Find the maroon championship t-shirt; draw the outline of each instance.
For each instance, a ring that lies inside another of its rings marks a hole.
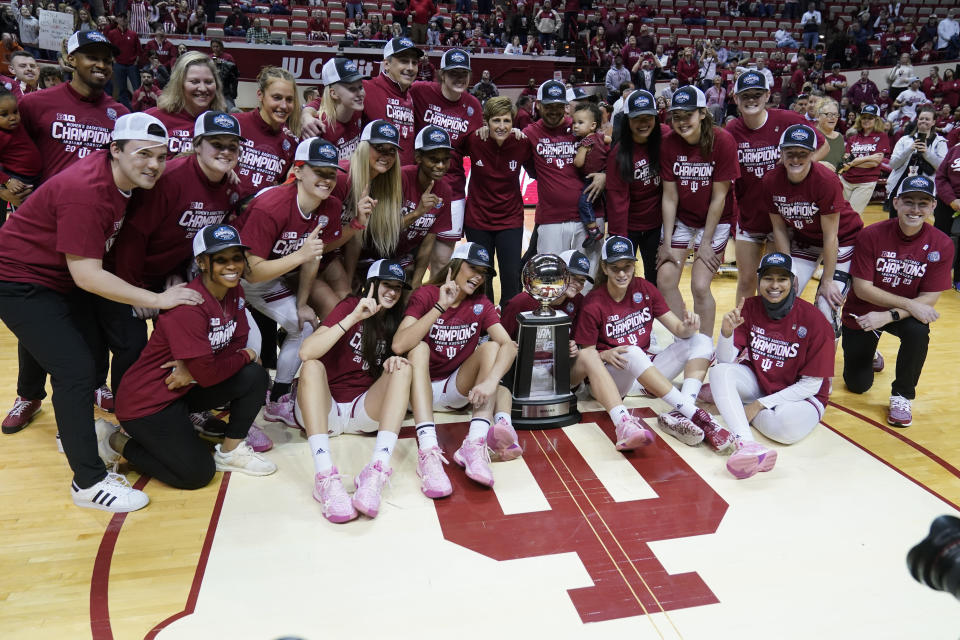
[[[546,224],[573,221],[579,221],[577,204],[583,183],[573,162],[576,151],[576,139],[571,131],[571,121],[566,117],[559,126],[553,129],[547,128],[541,120],[530,125],[523,131],[532,150],[534,167],[537,181],[538,201],[535,217],[536,224]]]
[[[523,227],[523,202],[520,181],[520,170],[532,157],[532,146],[525,140],[518,140],[511,134],[500,146],[490,137],[484,142],[476,134],[470,134],[464,141],[463,154],[471,157],[470,194],[466,201],[464,225],[469,228],[493,231]]]
[[[772,320],[767,314],[760,296],[746,298],[741,312],[744,322],[734,330],[733,340],[736,347],[741,350],[746,350],[747,359],[745,363],[752,369],[764,394],[769,395],[780,391],[798,382],[802,376],[823,378],[823,382],[815,397],[824,408],[828,400],[830,379],[834,374],[835,347],[833,330],[826,318],[815,306],[797,297],[790,312],[781,320]]]
[[[301,211],[297,199],[297,183],[290,183],[269,189],[252,200],[242,219],[237,221],[241,238],[253,255],[269,260],[281,258],[298,250],[311,232],[319,225],[321,229],[320,238],[325,243],[331,243],[341,236],[340,214],[341,210],[341,201],[332,195],[323,201],[315,211],[305,213]],[[324,253],[321,262],[321,269],[335,257],[335,252]]]
[[[135,192],[130,201],[129,214],[115,244],[111,258],[116,275],[136,286],[158,291],[162,289],[168,276],[185,268],[192,259],[192,241],[197,232],[207,225],[223,223],[239,196],[228,176],[218,183],[211,182],[202,171],[194,154],[169,160],[165,171],[152,190]]]
[[[415,82],[410,89],[414,104],[415,130],[419,131],[424,127],[430,125],[440,127],[448,133],[454,150],[451,156],[450,168],[444,180],[450,187],[453,199],[458,200],[465,198],[466,178],[463,164],[464,142],[483,124],[482,107],[478,99],[466,91],[455,101],[448,100],[443,94],[438,82]]]
[[[344,335],[320,359],[326,368],[330,391],[334,400],[339,403],[350,402],[368,390],[376,380],[370,373],[370,364],[364,360],[361,349],[363,330],[363,322],[348,327]],[[360,299],[354,296],[349,296],[338,303],[323,321],[323,326],[334,327],[352,313]],[[375,365],[380,365],[388,356],[388,345],[381,340],[377,347],[377,360]],[[332,330],[339,331],[339,327]]]
[[[450,306],[435,322],[424,339],[430,348],[430,376],[432,380],[443,380],[457,370],[477,348],[480,338],[492,326],[500,323],[500,317],[492,302],[479,292],[463,300],[457,307]],[[403,315],[418,318],[428,313],[439,300],[439,287],[435,285],[424,285],[413,292]]]
[[[617,235],[626,236],[629,231],[646,231],[658,228],[662,225],[661,203],[662,199],[661,179],[659,173],[653,171],[646,145],[634,143],[633,147],[632,162],[632,180],[626,183],[621,176],[617,158],[617,147],[612,147],[607,157],[606,176],[606,209],[608,228],[608,233]]]
[[[533,311],[540,308],[540,302],[535,299],[527,292],[521,292],[511,299],[501,313],[501,324],[515,342],[518,338],[519,324],[516,316],[521,312]],[[570,317],[571,325],[570,334],[572,339],[578,316],[585,297],[579,293],[572,299],[565,298],[559,307],[553,307]]]
[[[116,395],[116,415],[120,421],[132,420],[156,414],[194,388],[191,384],[170,391],[164,381],[171,370],[162,366],[166,362],[184,360],[189,370],[200,380],[200,371],[211,374],[214,378],[203,380],[210,386],[228,379],[249,362],[248,355],[240,351],[246,346],[249,329],[247,321],[242,287],[238,285],[228,290],[222,301],[216,299],[206,288],[199,277],[188,283],[188,287],[203,294],[203,303],[195,306],[181,305],[161,314],[148,343],[137,360],[124,375]]]
[[[194,129],[196,118],[184,109],[176,113],[172,113],[162,110],[158,107],[153,107],[144,112],[155,117],[164,124],[168,132],[168,158],[192,151],[193,147]]]
[[[335,119],[332,125],[327,121],[325,114],[321,113],[320,117],[325,126],[324,132],[319,136],[329,141],[337,147],[339,159],[347,159],[352,155],[360,141],[363,126],[362,121],[363,111],[355,111],[348,122],[342,123]]]
[[[673,131],[663,138],[660,151],[660,170],[662,180],[676,183],[678,192],[677,219],[693,229],[705,227],[714,182],[729,181],[739,178],[741,174],[736,151],[736,144],[732,136],[722,129],[714,129],[715,139],[711,157],[704,157],[698,145],[691,145]],[[732,187],[728,193],[719,223],[733,223],[733,212],[734,191]]]
[[[238,187],[240,198],[244,198],[266,187],[282,183],[286,178],[287,172],[292,165],[298,143],[297,139],[285,126],[276,132],[262,118],[258,109],[236,115],[242,135],[246,139],[242,143],[236,172],[240,180]]]
[[[435,207],[418,218],[408,226],[400,231],[400,236],[393,257],[406,267],[412,264],[421,244],[428,234],[432,233],[440,237],[449,236],[452,225],[450,207],[451,197],[449,188],[444,182],[434,184],[432,191],[441,200]],[[402,204],[401,215],[405,216],[416,210],[423,192],[419,185],[418,177],[419,166],[411,165],[402,168]]]
[[[400,145],[399,160],[402,166],[414,163],[414,140],[416,135],[413,99],[409,92],[403,92],[397,83],[383,72],[377,77],[363,81],[365,92],[363,119],[365,123],[379,119],[385,119],[398,129],[400,137]]]
[[[887,134],[882,132],[873,132],[867,136],[856,132],[846,138],[846,152],[857,158],[871,155],[882,152],[887,159],[891,152],[891,146]],[[878,180],[882,171],[880,165],[870,168],[854,167],[843,173],[842,177],[851,184],[856,184],[874,182]]]
[[[65,253],[86,258],[102,259],[112,246],[123,221],[129,197],[119,190],[114,181],[108,150],[94,152],[48,180],[19,207],[0,228],[0,281],[33,283],[64,293],[76,287],[67,267]]]
[[[880,289],[911,300],[923,292],[940,292],[951,288],[951,271],[954,253],[953,243],[948,236],[929,224],[924,224],[920,232],[910,237],[906,236],[900,228],[897,218],[874,223],[862,230],[857,237],[850,272],[851,277],[868,281]],[[878,306],[861,300],[852,289],[843,308],[843,325],[853,329],[860,329],[853,315],[859,316],[874,311],[888,311],[887,307]]]
[[[115,121],[119,116],[127,114],[128,109],[115,101],[111,96],[101,93],[95,98],[84,98],[66,82],[49,89],[28,93],[18,103],[22,124],[40,150],[43,163],[42,175],[45,180],[110,142]]]
[[[794,231],[794,238],[802,244],[823,247],[823,237],[820,216],[838,213],[839,217],[838,240],[841,247],[852,246],[858,233],[864,227],[861,218],[843,197],[842,184],[834,172],[818,162],[813,162],[808,176],[799,184],[793,184],[788,180],[785,167],[779,164],[762,179],[760,194],[754,193],[751,197],[762,202],[764,208],[772,214],[779,214]]]
[[[605,287],[598,287],[589,292],[583,302],[574,333],[574,339],[578,345],[596,345],[597,351],[602,351],[620,346],[637,346],[644,350],[649,348],[653,324],[653,320],[669,312],[669,308],[662,295],[655,286],[642,278],[636,276],[628,286],[626,294],[620,302],[614,301]]]
[[[795,124],[809,124],[802,115],[790,110],[768,109],[766,113],[766,120],[762,126],[757,129],[750,129],[740,117],[732,121],[724,128],[735,140],[741,172],[734,184],[736,203],[739,211],[738,222],[741,229],[750,233],[763,234],[772,232],[768,211],[763,200],[756,197],[756,191],[762,178],[777,165],[781,155],[779,145],[781,136],[786,128]],[[825,143],[825,138],[815,129],[819,146]]]

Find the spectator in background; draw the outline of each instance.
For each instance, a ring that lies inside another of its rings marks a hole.
[[[319,40],[324,41],[330,39],[329,30],[329,24],[327,20],[323,15],[321,10],[312,10],[308,23],[308,38],[312,40]]]
[[[668,106],[671,103],[673,94],[677,91],[680,85],[678,78],[672,78],[669,83],[668,86],[662,89],[660,95],[666,102]]]
[[[198,4],[194,11],[189,15],[187,26],[187,33],[191,35],[196,35],[201,36],[205,35],[206,29],[207,14],[204,6]]]
[[[795,20],[800,17],[800,9],[799,0],[786,0],[784,4],[784,10],[782,15],[782,19],[787,20]]]
[[[239,5],[234,5],[231,13],[226,19],[224,26],[224,31],[225,35],[233,37],[246,37],[247,31],[250,27],[250,22],[246,15],[242,13]]]
[[[157,101],[161,93],[160,88],[156,86],[152,73],[144,70],[141,74],[141,83],[139,88],[134,92],[131,106],[133,111],[144,111],[157,106]]]
[[[847,93],[850,103],[851,109],[858,110],[862,104],[877,104],[880,97],[880,92],[877,86],[869,77],[869,71],[863,70],[860,74],[860,79],[850,87]]]
[[[840,71],[840,64],[835,62],[832,66],[831,73],[824,78],[823,83],[823,87],[826,94],[830,98],[839,102],[845,89],[847,88],[847,82],[846,78]]]
[[[523,48],[520,42],[519,36],[513,36],[512,41],[505,46],[503,53],[506,55],[523,55]]]
[[[957,9],[953,8],[949,10],[947,17],[940,21],[937,26],[937,30],[938,40],[936,48],[941,53],[941,57],[945,59],[955,59],[960,53],[960,24],[957,20]]]
[[[887,74],[886,78],[887,84],[890,89],[891,98],[895,100],[899,94],[908,88],[912,79],[915,75],[914,69],[911,63],[910,55],[905,53],[901,57],[899,63],[891,70]]]
[[[516,115],[514,119],[514,126],[522,131],[523,129],[534,121],[532,112],[533,108],[533,98],[531,95],[521,94],[516,101]]]
[[[488,98],[499,96],[498,86],[491,81],[491,75],[489,69],[482,72],[481,80],[473,86],[471,93],[479,100],[481,104],[485,103]]]
[[[534,16],[534,22],[539,33],[539,40],[544,49],[552,49],[556,32],[561,28],[561,19],[559,13],[551,7],[550,0],[544,0],[543,8]]]
[[[363,17],[363,3],[359,0],[347,0],[346,5],[346,17],[349,19],[353,19],[357,16]]]
[[[426,35],[426,45],[432,48],[441,46],[441,30],[437,21],[438,20],[431,20],[428,27]],[[520,42],[519,36],[514,36],[514,40],[518,47],[518,53],[522,53],[522,46],[519,44]]]
[[[210,58],[214,63],[221,81],[223,94],[227,112],[236,110],[235,103],[238,93],[239,70],[234,59],[231,54],[225,52],[222,40],[216,38],[211,41],[211,51]]]
[[[615,101],[620,95],[620,90],[619,88],[622,83],[631,81],[631,75],[629,70],[624,67],[622,56],[618,54],[614,58],[613,66],[608,70],[605,76],[605,87],[607,91],[609,101]]]
[[[16,14],[19,31],[19,39],[24,49],[32,54],[37,60],[42,56],[39,47],[39,20],[31,14],[29,5],[18,5],[17,0],[12,0],[10,7]]]
[[[142,55],[142,49],[137,33],[129,28],[129,22],[126,16],[117,17],[116,27],[104,34],[119,51],[114,62],[113,82],[118,88],[118,101],[129,109],[131,105],[132,92],[140,87],[140,74],[137,65]]]
[[[8,62],[11,54],[16,51],[23,51],[24,49],[18,43],[14,34],[8,32],[4,32],[0,41],[0,75],[8,76],[12,75]]]
[[[715,122],[723,123],[725,118],[727,93],[723,85],[721,76],[715,74],[712,84],[705,93],[707,102],[707,108],[710,112]]]
[[[270,34],[266,26],[269,22],[265,19],[255,19],[254,26],[248,29],[246,34],[247,42],[255,44],[263,44],[268,41]]]
[[[166,34],[161,27],[157,27],[154,31],[154,37],[146,43],[143,48],[144,54],[148,56],[155,52],[160,63],[170,69],[175,61],[177,54],[176,48],[166,38]]]
[[[936,115],[933,106],[925,105],[918,109],[914,122],[907,125],[903,135],[897,142],[891,154],[889,163],[891,171],[886,183],[888,201],[891,217],[895,217],[892,200],[901,182],[916,175],[922,175],[933,180],[948,151],[946,139],[936,133],[934,127]]]
[[[677,79],[679,80],[679,86],[694,84],[699,72],[699,67],[694,57],[692,47],[688,47],[683,50],[682,57],[678,60],[676,70]]]
[[[15,79],[19,84],[19,88],[22,94],[26,94],[38,90],[39,70],[36,60],[32,55],[25,51],[18,51],[11,54],[9,63],[10,69]]]
[[[54,87],[64,82],[64,79],[60,68],[49,65],[45,65],[40,71],[38,75],[38,89],[45,89]]]
[[[774,33],[774,37],[777,47],[786,48],[796,48],[800,45],[792,36],[792,34],[781,27]]]
[[[154,79],[154,83],[162,90],[166,85],[169,80],[170,74],[170,70],[165,66],[160,63],[156,53],[151,53],[148,57],[148,62],[145,66],[141,68],[141,73],[149,72]]]
[[[408,14],[411,18],[410,29],[410,36],[414,43],[419,44],[427,43],[427,26],[438,11],[433,0],[410,0]]]
[[[803,32],[802,36],[803,44],[809,49],[814,49],[819,42],[819,34],[822,21],[821,12],[817,10],[817,4],[811,1],[808,5],[808,9],[801,18],[800,22]]]

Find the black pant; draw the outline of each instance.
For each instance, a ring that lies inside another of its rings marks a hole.
[[[261,361],[264,367],[268,369],[276,369],[277,361],[278,337],[277,339],[278,328],[277,323],[271,318],[263,314],[250,305],[249,310],[261,333]]]
[[[897,355],[895,378],[892,385],[891,395],[898,395],[910,400],[915,398],[915,391],[927,353],[929,342],[929,326],[911,317],[887,324],[880,330],[899,337],[901,343]],[[863,393],[871,388],[874,380],[872,362],[880,336],[872,331],[857,330],[844,326],[842,330],[842,345],[844,356],[843,378],[848,389],[855,393]]]
[[[80,488],[88,488],[106,477],[106,470],[99,456],[94,426],[93,405],[97,380],[93,355],[98,332],[93,307],[84,292],[77,290],[69,294],[63,294],[39,285],[13,282],[0,282],[0,318],[14,334],[22,346],[51,377],[54,410],[63,448],[74,475],[74,480]]]
[[[657,266],[656,261],[660,242],[661,228],[658,228],[646,231],[628,231],[628,237],[634,245],[635,249],[639,251],[644,269],[644,278],[656,287],[657,281]]]
[[[114,391],[118,390],[124,373],[136,362],[147,343],[147,322],[134,316],[132,306],[96,297],[97,318],[101,331],[112,354],[111,387]],[[100,349],[105,354],[107,349]]]
[[[214,386],[206,388],[196,386],[184,396],[153,415],[122,422],[122,426],[132,438],[124,447],[123,456],[141,472],[179,489],[197,489],[208,485],[216,470],[208,443],[197,437],[189,417],[189,413],[207,410],[230,403],[231,412],[225,435],[229,438],[241,439],[246,437],[249,428],[263,405],[268,383],[267,373],[260,365],[249,363],[230,378]]]
[[[951,235],[952,228],[954,220],[953,211],[949,204],[938,199],[936,208],[934,213],[935,223],[935,227],[949,236],[956,246],[955,236]],[[955,250],[953,268],[953,282],[960,280],[960,251]]]
[[[521,254],[523,231],[522,227],[495,231],[483,230],[465,227],[464,232],[468,241],[478,243],[489,251],[492,257],[496,255],[501,290],[500,303],[504,305],[520,292],[519,279],[521,264]],[[488,277],[486,287],[486,294],[490,300],[494,302],[492,283]]]

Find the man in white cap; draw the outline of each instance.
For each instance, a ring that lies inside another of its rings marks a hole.
[[[114,430],[108,422],[95,428],[92,408],[97,384],[91,342],[97,342],[92,294],[130,305],[166,309],[182,304],[200,304],[202,296],[180,285],[159,294],[129,284],[104,269],[102,263],[123,222],[128,199],[135,188],[151,189],[165,168],[167,131],[159,120],[143,113],[125,115],[117,119],[109,149],[96,151],[43,184],[0,228],[0,317],[38,364],[51,374],[57,423],[63,447],[73,472],[71,494],[75,505],[122,513],[142,508],[150,501],[145,494],[130,487],[123,475],[107,472],[104,464],[116,461],[98,437]]]

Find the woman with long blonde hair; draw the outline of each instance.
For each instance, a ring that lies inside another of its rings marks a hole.
[[[178,58],[171,72],[170,78],[157,102],[157,106],[145,112],[160,120],[166,127],[169,133],[168,146],[168,156],[191,151],[194,134],[194,122],[199,115],[209,110],[222,112],[226,110],[220,78],[214,63],[205,53],[190,51]]]

